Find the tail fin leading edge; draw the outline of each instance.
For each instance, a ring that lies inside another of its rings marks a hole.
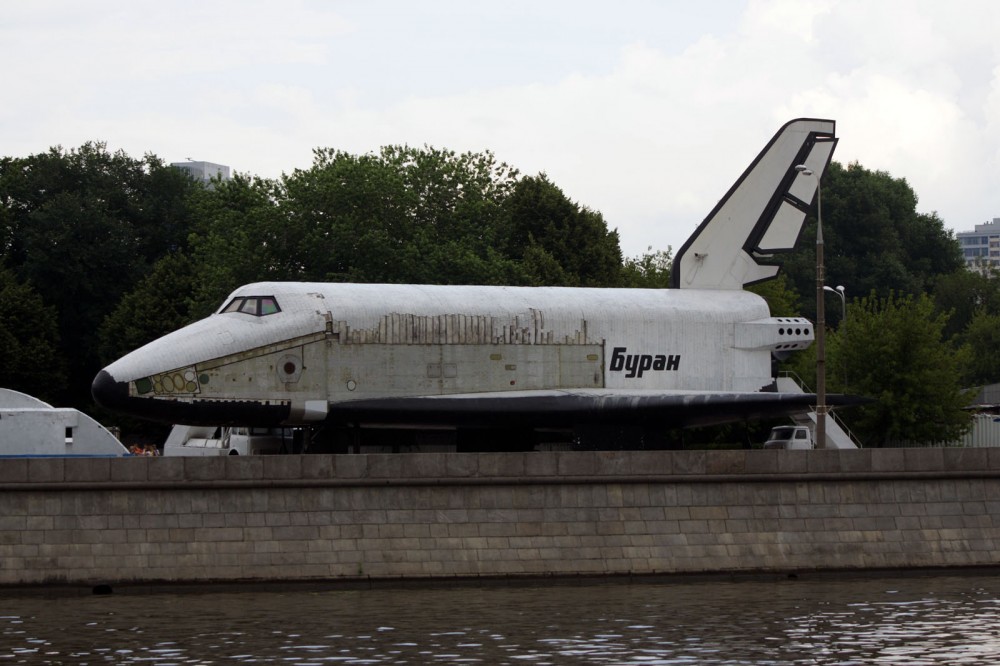
[[[673,288],[736,289],[775,277],[780,268],[771,255],[794,249],[800,235],[805,215],[815,196],[819,180],[830,162],[837,142],[834,120],[798,119],[785,123],[682,247],[674,259],[671,278]],[[795,166],[805,164],[817,177],[800,176]]]

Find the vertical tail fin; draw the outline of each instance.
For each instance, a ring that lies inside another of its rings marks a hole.
[[[793,250],[800,234],[805,215],[815,195],[820,178],[828,166],[837,142],[834,120],[798,119],[785,123],[677,253],[672,268],[672,284],[673,288],[741,289],[746,285],[776,277],[780,268],[771,255]],[[798,177],[794,166],[805,164],[817,178]]]

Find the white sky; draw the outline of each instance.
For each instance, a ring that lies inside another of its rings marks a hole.
[[[833,159],[906,178],[921,199],[917,210],[938,213],[950,229],[967,230],[1000,214],[1000,3],[993,0],[715,0],[706,3],[689,0],[509,0],[489,3],[470,0],[196,0],[0,0],[0,156],[26,156],[59,144],[68,149],[94,139],[138,158],[150,151],[166,161],[205,160],[269,178],[311,165],[313,147],[331,147],[361,154],[389,144],[429,145],[460,152],[488,150],[527,175],[543,172],[573,200],[603,213],[610,227],[619,229],[625,256],[681,244],[780,126],[794,117],[835,118],[841,141]]]

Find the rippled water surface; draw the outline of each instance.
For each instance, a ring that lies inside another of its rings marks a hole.
[[[193,664],[223,663],[348,664],[447,663],[521,664],[987,664],[1000,663],[1000,577],[978,575],[922,577],[761,581],[655,582],[349,590],[234,591],[203,593],[114,594],[110,596],[6,597],[0,599],[0,664],[102,664],[106,663]]]

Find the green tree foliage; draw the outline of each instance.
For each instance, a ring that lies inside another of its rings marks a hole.
[[[761,296],[767,301],[771,317],[790,317],[801,316],[800,299],[793,286],[789,284],[789,279],[782,273],[773,279],[750,286],[746,289]]]
[[[499,283],[511,272],[497,243],[502,227],[502,205],[516,183],[517,171],[495,160],[491,153],[457,153],[435,149],[389,146],[377,154],[355,155],[327,149],[316,150],[312,169],[296,172],[284,180],[285,199],[278,203],[298,240],[304,279],[363,282],[474,283]]]
[[[995,270],[971,270],[963,267],[953,272],[939,277],[934,286],[933,295],[938,312],[950,313],[949,321],[944,334],[950,339],[962,333],[970,324],[977,314],[1000,314],[1000,277]]]
[[[969,360],[964,378],[967,386],[978,386],[1000,382],[1000,356],[997,351],[1000,340],[1000,273],[988,267],[983,267],[973,270],[963,268],[939,278],[934,287],[933,296],[938,312],[950,314],[944,335],[958,344],[968,346]]]
[[[516,278],[510,283],[528,286],[563,285],[575,284],[574,281],[556,258],[542,246],[532,242],[523,251],[517,263],[518,272]]]
[[[973,395],[962,388],[962,369],[967,362],[965,349],[957,350],[943,338],[948,315],[935,312],[933,301],[926,295],[889,295],[882,298],[873,293],[866,297],[852,301],[848,311],[848,322],[827,338],[827,368],[828,386],[831,391],[866,396],[874,399],[873,403],[843,411],[843,418],[867,446],[882,446],[895,441],[923,444],[952,440],[962,435],[972,423],[965,409]]]
[[[622,286],[634,288],[669,288],[671,284],[671,271],[673,262],[672,249],[669,245],[666,250],[653,251],[652,246],[648,246],[646,254],[626,259],[622,268]]]
[[[543,256],[550,269],[541,274],[534,270],[528,271],[528,284],[553,284],[552,277],[559,280],[555,283],[567,286],[615,286],[621,282],[622,259],[617,230],[609,231],[600,213],[582,207],[568,199],[565,194],[542,174],[536,177],[527,177],[517,182],[511,195],[505,202],[509,228],[506,238],[508,256],[517,261],[523,261],[530,270],[538,265],[537,258]]]
[[[134,289],[124,296],[113,311],[104,319],[99,332],[99,353],[100,365],[105,365],[153,340],[173,331],[198,318],[192,314],[193,296],[201,282],[200,272],[182,252],[173,252],[160,259]],[[96,415],[101,421],[114,423],[133,435],[139,435],[152,441],[163,441],[170,430],[162,425],[95,410]]]
[[[192,294],[201,277],[196,272],[192,263],[183,253],[175,252],[160,259],[136,287],[122,298],[112,312],[104,319],[99,332],[100,345],[99,354],[101,365],[106,364],[151,341],[183,326],[196,318],[192,316],[190,298],[184,296]]]
[[[151,155],[137,161],[120,152],[110,154],[102,143],[88,143],[76,150],[65,151],[59,148],[25,158],[0,158],[0,207],[3,224],[3,261],[21,281],[30,282],[44,301],[56,309],[59,334],[59,352],[69,366],[66,384],[53,399],[56,403],[83,406],[89,401],[90,384],[99,366],[97,359],[97,331],[105,315],[115,307],[120,298],[160,255],[183,244],[187,234],[184,200],[195,184],[183,174],[168,168]]]
[[[192,270],[196,272],[196,279],[192,285],[191,303],[175,305],[174,309],[181,312],[189,304],[191,315],[195,319],[209,315],[233,289],[247,283],[272,280],[298,280],[309,279],[304,270],[298,221],[286,219],[280,206],[285,197],[283,187],[277,181],[237,175],[230,180],[214,184],[212,188],[199,190],[190,197],[193,232],[189,239]],[[178,298],[186,298],[188,293],[180,292]]]
[[[225,293],[241,284],[262,280],[286,280],[459,284],[509,284],[614,286],[620,282],[621,260],[617,232],[609,232],[601,216],[574,203],[543,177],[519,179],[517,172],[488,153],[475,154],[391,146],[377,154],[355,155],[326,149],[316,150],[313,167],[286,176],[279,182],[237,179],[200,193],[195,208],[200,221],[191,240],[194,264],[205,267],[208,277],[195,298],[201,309],[216,307]]]
[[[184,245],[188,234],[185,198],[197,185],[184,173],[168,167],[154,156],[148,155],[142,160],[133,159],[121,151],[109,154],[104,143],[86,143],[78,149],[65,150],[60,147],[24,158],[0,158],[0,197],[7,240],[2,248],[10,266],[19,272],[19,266],[39,264],[29,256],[37,244],[45,242],[46,228],[35,228],[33,217],[47,210],[79,210],[128,230],[129,250],[135,258],[150,263],[166,252]],[[114,235],[115,231],[101,229],[102,233]]]
[[[985,309],[980,309],[975,313],[958,339],[967,346],[967,364],[964,379],[967,386],[980,386],[998,382],[1000,376],[1000,314],[990,312]]]
[[[18,282],[12,271],[0,267],[0,311],[4,312],[0,320],[0,387],[17,390],[50,402],[60,395],[65,382],[65,365],[59,351],[59,338],[55,308],[45,305],[42,299],[29,284]]]
[[[866,294],[873,291],[883,297],[892,292],[899,294],[918,294],[928,292],[938,276],[951,273],[964,265],[961,252],[952,232],[945,229],[942,220],[935,214],[916,213],[917,196],[905,179],[892,177],[887,172],[866,170],[855,162],[846,168],[834,161],[822,180],[822,211],[824,231],[826,277],[829,284],[844,284],[849,294]],[[815,291],[815,206],[798,248],[785,263],[785,269],[797,292],[801,295]],[[808,300],[803,305],[804,315],[815,317],[815,304]],[[835,324],[840,318],[840,312],[831,312],[828,320]]]
[[[965,345],[968,349],[968,363],[965,368],[964,380],[967,386],[979,386],[1000,382],[1000,356],[997,351],[1000,340],[1000,275],[997,271],[986,268],[971,270],[964,268],[940,277],[934,285],[933,297],[938,312],[948,314],[950,318],[943,334],[957,345]]]

